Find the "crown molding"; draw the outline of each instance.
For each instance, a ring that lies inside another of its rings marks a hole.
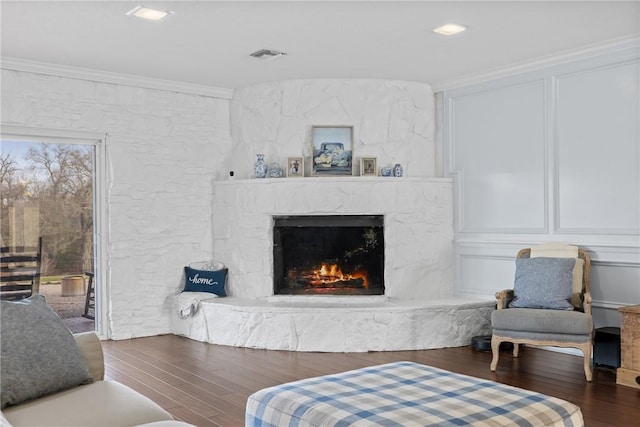
[[[231,99],[233,95],[233,89],[223,88],[172,81],[119,73],[47,63],[3,56],[0,60],[0,68],[10,70],[57,76],[91,81],[167,91],[198,95],[223,99]]]
[[[0,122],[0,135],[7,137],[13,137],[17,136],[24,139],[36,138],[38,141],[54,139],[58,139],[81,141],[90,141],[103,140],[107,137],[106,133],[88,131],[32,126],[17,125]]]
[[[587,59],[605,54],[623,53],[627,51],[635,52],[636,56],[640,56],[640,35],[620,38],[587,46],[582,48],[539,58],[534,60],[517,63],[490,71],[486,73],[466,76],[449,80],[434,82],[431,85],[434,93],[461,88],[515,75],[534,71],[544,68]]]

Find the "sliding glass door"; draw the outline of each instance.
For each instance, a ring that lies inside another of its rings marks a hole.
[[[3,128],[1,141],[0,170],[0,182],[2,193],[0,208],[0,245],[10,251],[23,247],[35,247],[41,237],[42,244],[39,284],[34,284],[32,292],[45,295],[50,306],[55,310],[72,332],[82,332],[96,329],[96,297],[101,295],[96,290],[100,275],[95,274],[99,268],[98,262],[96,192],[99,140],[40,135],[29,135],[28,131],[15,134],[5,133]]]

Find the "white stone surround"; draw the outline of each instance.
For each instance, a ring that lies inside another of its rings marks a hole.
[[[472,336],[490,333],[490,316],[494,302],[456,298],[453,294],[451,240],[452,236],[451,181],[447,179],[421,178],[346,178],[260,179],[223,182],[214,184],[214,249],[217,259],[223,261],[229,269],[228,290],[232,297],[211,299],[202,302],[200,312],[193,318],[180,322],[177,332],[199,340],[218,344],[279,350],[349,352],[421,349],[468,345]],[[343,214],[384,214],[385,252],[385,296],[273,296],[273,215],[312,215]]]
[[[383,215],[385,248],[385,295],[389,298],[434,300],[453,296],[452,258],[452,180],[439,178],[386,178],[346,177],[342,178],[294,178],[260,179],[218,182],[214,184],[213,222],[214,256],[229,268],[228,293],[241,298],[265,298],[273,295],[273,215]]]
[[[310,176],[311,158],[311,130],[313,125],[353,125],[354,136],[354,160],[358,166],[360,157],[376,157],[378,167],[389,166],[399,163],[403,164],[405,176],[418,177],[434,177],[436,168],[435,117],[434,95],[428,84],[412,82],[370,79],[311,79],[273,82],[237,89],[231,102],[231,133],[233,141],[233,150],[229,163],[229,170],[234,170],[236,178],[249,178],[254,176],[253,165],[256,153],[263,153],[267,162],[278,162],[284,166],[287,157],[305,156],[305,174]]]

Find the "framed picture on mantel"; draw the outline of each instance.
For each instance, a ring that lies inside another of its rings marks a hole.
[[[304,161],[303,157],[289,157],[287,161],[287,177],[304,177]]]
[[[376,158],[361,158],[360,162],[361,176],[377,176],[377,162]]]
[[[353,126],[312,126],[312,176],[352,176],[353,142]]]

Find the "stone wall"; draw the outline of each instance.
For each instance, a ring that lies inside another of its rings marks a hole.
[[[191,262],[207,260],[212,257],[212,181],[222,178],[230,151],[229,101],[223,99],[16,71],[2,70],[2,122],[6,124],[108,133],[107,143],[107,182],[103,183],[107,204],[108,215],[106,260],[108,281],[107,328],[115,339],[170,333],[173,313],[170,296],[180,289],[183,266]]]
[[[107,275],[107,324],[103,330],[116,339],[168,333],[174,316],[170,298],[181,286],[183,265],[219,257],[221,248],[213,249],[212,216],[217,227],[224,227],[224,220],[213,211],[212,190],[214,182],[227,179],[229,170],[236,170],[238,179],[251,177],[256,152],[266,153],[266,160],[284,162],[288,156],[310,156],[310,133],[312,125],[354,125],[355,161],[361,156],[378,157],[378,167],[402,162],[407,177],[434,177],[434,99],[429,85],[394,81],[364,80],[316,80],[273,83],[238,90],[232,101],[211,97],[2,69],[2,123],[16,125],[107,133],[107,179],[103,184],[107,205],[106,255]],[[441,206],[452,208],[449,197]]]
[[[233,153],[229,167],[240,179],[252,177],[255,154],[264,153],[267,163],[278,162],[284,166],[287,157],[302,156],[306,157],[305,172],[309,176],[311,151],[311,126],[316,125],[348,125],[354,127],[354,163],[359,165],[359,157],[377,157],[378,168],[400,163],[404,166],[405,175],[423,177],[435,176],[436,153],[434,132],[435,126],[434,97],[429,84],[380,80],[341,80],[319,79],[286,81],[258,85],[237,90],[231,102],[231,123],[233,143]]]

